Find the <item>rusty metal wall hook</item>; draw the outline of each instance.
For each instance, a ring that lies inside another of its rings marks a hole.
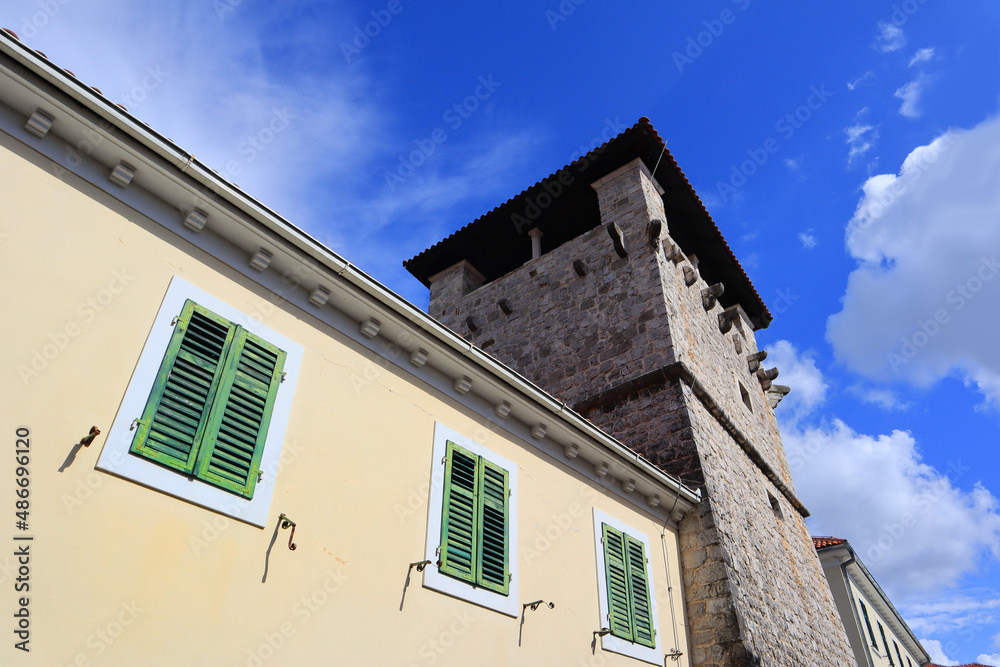
[[[545,601],[540,599],[536,601],[528,603],[523,604],[523,609],[529,608],[533,611],[537,610],[540,605],[545,605],[552,610],[555,607],[554,602],[545,603]]]
[[[279,520],[280,528],[285,529],[291,527],[291,532],[289,538],[288,548],[294,551],[297,545],[294,544],[293,541],[296,524],[295,522],[290,520],[283,512],[279,516]]]
[[[423,560],[425,561],[413,562],[408,565],[410,569],[416,567],[417,572],[422,572],[426,566],[432,563],[432,560]]]

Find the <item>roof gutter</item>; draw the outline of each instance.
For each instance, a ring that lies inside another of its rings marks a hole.
[[[869,645],[869,641],[865,634],[865,627],[863,624],[857,608],[857,602],[851,592],[850,578],[847,569],[857,561],[856,554],[848,542],[837,547],[846,546],[850,557],[848,560],[841,562],[840,567],[845,587],[847,594],[851,600],[851,608],[855,623],[859,631],[865,651],[865,655],[869,665],[874,665]]]

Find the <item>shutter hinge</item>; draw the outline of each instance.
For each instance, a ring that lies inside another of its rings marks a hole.
[[[256,471],[257,477],[257,483],[261,483],[263,476],[263,471],[259,469]]]
[[[287,373],[284,371],[283,370],[280,374],[281,376],[280,383],[282,383],[285,381]]]
[[[171,321],[170,326],[172,327],[176,325],[179,320],[179,316],[174,316]]]
[[[444,455],[441,460],[441,464],[445,466],[446,462],[447,455]]]
[[[439,545],[435,550],[435,556],[440,556],[441,552],[441,548]]]
[[[512,580],[512,573],[508,573],[508,581],[511,582]]]

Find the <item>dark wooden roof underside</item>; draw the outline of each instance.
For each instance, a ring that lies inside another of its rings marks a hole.
[[[536,226],[542,231],[542,251],[547,252],[601,224],[597,195],[590,184],[639,157],[665,190],[663,197],[669,234],[686,254],[698,256],[700,273],[709,284],[722,282],[726,291],[718,301],[726,307],[740,303],[758,329],[767,327],[773,318],[703,204],[648,119],[642,117],[638,123],[589,153],[535,184],[404,263],[407,270],[428,287],[431,277],[463,260],[469,261],[490,282],[531,260],[531,246],[527,231]]]

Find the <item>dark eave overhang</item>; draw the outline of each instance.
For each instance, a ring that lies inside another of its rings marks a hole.
[[[741,304],[756,329],[767,327],[773,318],[712,218],[663,141],[646,117],[642,117],[637,123],[609,141],[535,184],[404,263],[405,268],[427,287],[434,275],[464,260],[469,261],[490,282],[519,267],[531,258],[527,232],[535,226],[542,231],[542,252],[546,252],[600,225],[600,215],[597,196],[590,184],[637,158],[641,158],[662,188],[669,234],[687,255],[697,255],[700,273],[709,284],[722,282],[726,289],[719,302],[725,307]]]

